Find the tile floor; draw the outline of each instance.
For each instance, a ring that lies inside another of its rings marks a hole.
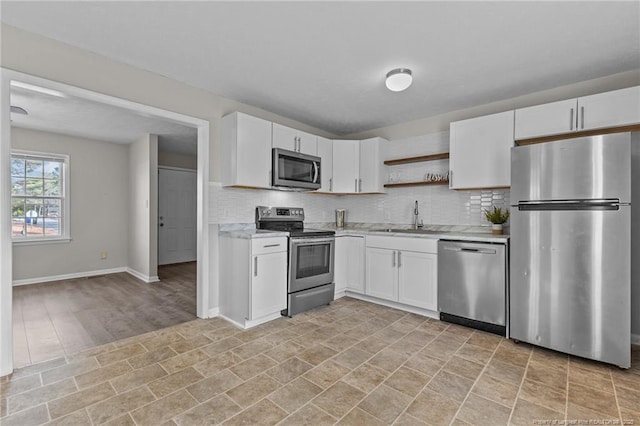
[[[288,319],[283,318],[243,332],[222,319],[196,320],[25,368],[0,380],[0,423],[4,425],[68,424],[153,425],[268,425],[331,425],[450,425],[551,424],[555,420],[573,419],[584,421],[576,424],[640,424],[640,348],[634,347],[632,368],[627,371],[522,344],[515,344],[500,337],[349,298],[343,298],[326,307]]]

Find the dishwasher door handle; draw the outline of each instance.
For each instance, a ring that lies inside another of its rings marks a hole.
[[[496,250],[490,249],[466,248],[468,247],[445,247],[445,250],[457,252],[462,252],[480,254],[496,254]]]

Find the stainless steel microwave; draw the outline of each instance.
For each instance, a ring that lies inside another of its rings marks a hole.
[[[321,158],[319,157],[278,148],[272,149],[272,183],[273,187],[294,188],[312,190],[321,188]]]

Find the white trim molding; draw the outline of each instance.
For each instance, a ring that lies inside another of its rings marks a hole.
[[[0,67],[0,377],[11,373],[13,369],[12,288],[12,256],[13,252],[11,230],[11,212],[10,175],[11,142],[10,108],[10,75],[6,69]]]
[[[13,286],[19,286],[43,283],[56,281],[90,277],[124,272],[128,272],[126,267],[118,267],[120,268],[115,268],[99,270],[80,272],[67,274],[48,276],[16,280],[13,281]]]
[[[125,273],[126,272],[138,279],[146,283],[148,283],[159,282],[160,280],[158,276],[150,276],[143,274],[140,272],[134,269],[128,267],[126,268],[125,269]]]
[[[214,318],[219,316],[220,315],[220,311],[219,307],[215,307],[210,309],[209,310],[206,318]]]

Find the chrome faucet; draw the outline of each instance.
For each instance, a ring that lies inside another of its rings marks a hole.
[[[418,229],[423,227],[423,225],[422,221],[418,222],[419,215],[418,202],[416,199],[415,203],[413,215],[413,227],[414,229]]]

